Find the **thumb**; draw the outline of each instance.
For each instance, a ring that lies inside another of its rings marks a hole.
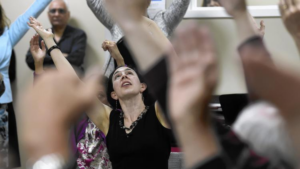
[[[44,40],[42,40],[41,43],[41,47],[44,52],[46,49]]]

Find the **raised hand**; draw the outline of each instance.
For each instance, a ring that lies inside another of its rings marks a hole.
[[[124,60],[115,42],[106,40],[106,42],[105,40],[102,44],[102,47],[104,51],[109,51],[111,56],[116,60],[118,66],[122,66],[125,65]]]
[[[30,51],[33,56],[34,62],[37,63],[43,63],[44,59],[46,55],[46,49],[44,41],[41,41],[41,47],[40,49],[39,42],[39,35],[34,35],[31,40],[30,43]]]
[[[299,42],[300,42],[300,13],[299,2],[294,0],[280,0],[279,5],[280,10],[283,22],[284,22],[286,28],[292,36],[293,38]]]
[[[264,37],[265,33],[265,25],[263,20],[261,20],[259,25],[258,25],[252,15],[249,13],[249,17],[252,22],[253,26],[257,29],[261,36],[262,37]]]
[[[206,29],[200,29],[193,25],[184,30],[180,30],[177,32],[177,36],[173,42],[176,52],[178,56],[169,57],[171,78],[170,83],[170,96],[171,114],[174,119],[181,119],[184,117],[190,116],[193,118],[200,118],[204,121],[207,120],[207,114],[206,110],[211,96],[217,82],[217,67],[215,56],[216,56],[211,37]],[[189,116],[186,112],[192,113]]]
[[[53,34],[51,29],[49,30],[44,29],[43,27],[35,18],[31,17],[29,19],[28,25],[34,29],[42,38],[43,39],[45,40],[46,39],[52,38],[53,40]]]
[[[169,68],[170,74],[168,102],[171,121],[173,122],[174,129],[177,138],[184,153],[184,157],[186,168],[189,168],[213,155],[217,153],[218,147],[210,122],[208,107],[209,102],[217,83],[217,65],[215,57],[216,56],[213,43],[207,29],[199,28],[192,24],[191,26],[178,31],[175,39],[173,43],[177,54],[169,55]]]
[[[69,152],[68,147],[69,143],[68,138],[68,133],[73,122],[75,122],[77,118],[91,106],[99,90],[98,85],[101,75],[100,71],[94,72],[85,78],[84,84],[77,78],[61,72],[55,71],[47,72],[36,81],[34,87],[28,88],[20,99],[20,110],[22,110],[21,117],[21,126],[24,132],[21,136],[22,141],[30,159],[34,161],[45,155],[56,153],[60,155],[67,161],[69,156]]]

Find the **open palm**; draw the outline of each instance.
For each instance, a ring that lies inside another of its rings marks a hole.
[[[188,116],[194,118],[199,118],[206,120],[208,115],[205,111],[208,106],[209,101],[217,81],[217,72],[214,47],[208,32],[204,29],[200,29],[195,26],[191,26],[176,33],[177,39],[176,37],[173,43],[177,54],[169,57],[171,81],[170,79],[169,98],[169,103],[172,120],[181,119]]]
[[[43,27],[35,18],[31,17],[30,17],[28,25],[34,29],[42,38],[42,39],[53,38],[53,34],[51,29],[47,30],[43,28]]]
[[[292,36],[298,40],[300,39],[300,11],[299,7],[292,4],[290,4],[286,1],[285,0],[281,0],[279,4],[280,11],[281,13],[282,19],[286,27],[286,28]]]
[[[39,42],[39,35],[34,35],[30,42],[30,50],[32,55],[35,62],[43,62],[44,59],[46,55],[46,50],[44,41],[41,42],[41,47],[40,49]]]

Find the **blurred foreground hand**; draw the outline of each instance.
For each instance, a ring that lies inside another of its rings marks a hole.
[[[101,75],[100,71],[96,71],[88,73],[89,75],[83,83],[79,79],[67,74],[60,73],[55,71],[45,73],[36,81],[34,86],[29,87],[21,97],[18,108],[21,115],[21,127],[23,131],[21,134],[21,139],[25,147],[25,150],[31,162],[34,162],[43,156],[50,154],[58,154],[62,156],[65,161],[69,160],[69,153],[68,132],[72,124],[81,114],[89,108],[97,94],[99,81]]]

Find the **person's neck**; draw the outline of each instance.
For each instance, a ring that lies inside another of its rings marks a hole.
[[[141,113],[145,108],[145,105],[142,99],[142,97],[140,93],[139,95],[129,98],[130,99],[119,100],[120,104],[121,104],[122,110],[124,113],[124,119],[125,119],[131,122],[135,121]]]
[[[65,26],[57,26],[53,27],[54,33],[55,35],[61,37],[63,34],[67,26],[68,25],[63,25]]]

